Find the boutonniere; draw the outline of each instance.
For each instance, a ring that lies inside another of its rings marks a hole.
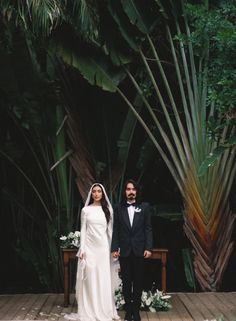
[[[135,207],[135,212],[141,212],[141,208],[137,207]]]

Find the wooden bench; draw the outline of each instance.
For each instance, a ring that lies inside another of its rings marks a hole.
[[[64,275],[64,307],[68,307],[69,303],[69,261],[78,257],[76,257],[77,249],[66,249],[62,248],[63,253],[63,257]],[[156,248],[152,250],[152,255],[149,259],[156,259],[161,260],[162,269],[161,271],[162,287],[162,291],[166,293],[166,272],[167,256],[168,250],[164,248]]]

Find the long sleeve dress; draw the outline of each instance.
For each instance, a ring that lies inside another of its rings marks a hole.
[[[110,321],[113,319],[119,319],[115,307],[111,273],[111,266],[112,264],[111,259],[109,233],[109,224],[107,224],[105,216],[101,206],[96,206],[90,205],[83,208],[81,212],[81,238],[80,249],[77,255],[78,257],[82,252],[85,258],[82,260],[78,259],[78,264],[76,286],[76,297],[78,304],[78,319],[81,321]]]

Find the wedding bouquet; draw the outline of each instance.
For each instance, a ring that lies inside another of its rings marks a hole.
[[[60,238],[61,244],[61,248],[79,248],[80,242],[80,231],[77,231],[73,232],[69,232],[67,236],[61,236]]]
[[[169,301],[169,300],[171,297],[170,295],[166,295],[162,292],[157,289],[154,291],[150,291],[146,292],[144,291],[142,292],[141,303],[141,307],[145,309],[147,309],[152,312],[154,312],[162,310],[166,311],[170,309],[172,307]]]

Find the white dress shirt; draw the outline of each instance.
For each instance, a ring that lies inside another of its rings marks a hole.
[[[128,211],[130,223],[131,227],[132,227],[134,216],[135,210],[135,206],[131,205],[128,207]],[[129,202],[126,203],[131,204]]]

